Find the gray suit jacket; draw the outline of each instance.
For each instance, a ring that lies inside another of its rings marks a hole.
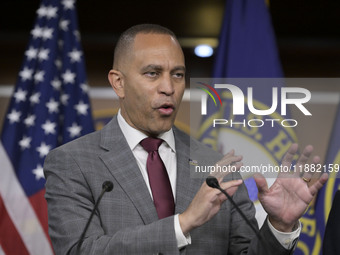
[[[178,251],[174,228],[174,216],[159,220],[152,200],[134,157],[118,125],[116,116],[112,121],[101,130],[85,136],[58,148],[50,152],[46,158],[44,168],[46,180],[46,199],[48,204],[49,232],[56,254],[75,254],[77,243],[102,188],[102,183],[107,180],[111,180],[115,188],[110,192],[105,194],[97,210],[81,247],[82,254],[219,254],[291,254],[284,249],[275,238],[266,224],[260,230],[261,242],[254,234],[228,200],[223,204],[220,211],[212,220],[191,232],[192,244]],[[189,159],[197,160],[199,164],[214,165],[222,156],[174,128],[177,158],[177,164],[176,213],[181,213],[187,208],[204,180],[199,178],[191,178],[189,168]],[[257,226],[253,204],[249,199],[245,186],[243,184],[234,195],[234,199],[253,224]],[[232,179],[241,178],[238,174],[230,174],[227,178]]]
[[[326,255],[339,255],[340,253],[340,246],[339,242],[340,238],[340,223],[339,219],[340,211],[340,190],[338,190],[335,194],[331,209],[326,226],[325,231],[323,242],[323,254]]]

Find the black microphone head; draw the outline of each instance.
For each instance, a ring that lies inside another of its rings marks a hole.
[[[213,176],[209,176],[206,178],[206,182],[208,186],[212,188],[216,188],[219,187],[219,184],[217,179]]]
[[[107,192],[108,192],[112,191],[113,187],[113,183],[110,181],[105,181],[102,186],[102,189],[106,191]]]

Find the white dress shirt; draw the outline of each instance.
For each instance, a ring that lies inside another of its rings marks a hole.
[[[129,125],[122,116],[119,109],[117,118],[119,126],[130,148],[136,159],[138,165],[149,191],[151,198],[153,197],[149,182],[146,164],[148,154],[139,143],[144,139],[148,137],[145,134]],[[157,136],[164,141],[159,148],[159,154],[167,170],[173,194],[175,200],[176,202],[176,187],[177,169],[176,152],[174,135],[172,128],[170,130]],[[276,230],[268,220],[268,224],[274,235],[281,244],[281,245],[287,249],[291,248],[295,239],[300,235],[301,227],[300,221],[298,227],[295,231],[287,233]],[[191,244],[191,239],[190,235],[186,236],[184,235],[180,226],[178,214],[174,218],[174,225],[178,248]]]
[[[124,135],[131,150],[135,157],[140,170],[146,184],[148,188],[151,198],[153,197],[149,181],[146,165],[148,154],[143,148],[140,143],[143,139],[148,137],[145,134],[129,125],[122,116],[119,109],[117,118],[118,122],[123,134]],[[174,135],[172,129],[160,135],[157,137],[165,141],[160,145],[158,150],[161,158],[166,168],[169,178],[173,194],[175,200],[176,202],[176,189],[177,167],[176,152]],[[178,214],[174,218],[174,225],[177,242],[179,248],[183,247],[191,243],[191,239],[190,235],[186,236],[184,235],[180,226]]]

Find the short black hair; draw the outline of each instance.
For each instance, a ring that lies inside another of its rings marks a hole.
[[[117,64],[116,61],[119,61],[120,57],[127,53],[129,51],[132,44],[137,34],[162,34],[169,35],[175,39],[177,40],[177,38],[173,31],[167,28],[157,24],[140,24],[131,27],[124,31],[120,36],[116,44],[116,46],[114,52],[114,66]]]

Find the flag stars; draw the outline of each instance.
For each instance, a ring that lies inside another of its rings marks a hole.
[[[61,85],[62,85],[61,81],[57,78],[53,78],[55,79],[51,81],[51,84],[54,89],[58,91],[62,90],[61,89]]]
[[[40,18],[45,16],[46,14],[46,9],[47,9],[43,4],[37,11],[37,13]]]
[[[31,33],[34,39],[41,38],[44,40],[51,39],[54,29],[52,28],[44,27],[44,28],[39,26],[35,26]]]
[[[30,127],[34,125],[35,123],[35,117],[36,119],[35,115],[29,115],[25,118],[24,123],[27,127]]]
[[[80,136],[82,128],[81,126],[80,126],[75,123],[73,123],[71,127],[67,128],[68,132],[70,133],[70,137],[72,138]]]
[[[50,28],[45,28],[44,30],[43,28],[42,34],[41,36],[43,40],[51,39],[52,37],[52,36],[54,29]]]
[[[49,102],[46,103],[46,107],[48,108],[48,112],[51,113],[57,113],[58,111],[59,104],[60,103],[56,102],[52,97]]]
[[[32,96],[31,94],[29,101],[30,99],[31,104],[38,104],[40,101],[39,97],[40,99],[40,94],[41,93],[38,92],[34,93]]]
[[[39,154],[41,158],[45,157],[49,152],[51,150],[51,146],[50,145],[46,145],[45,141],[44,143],[43,141],[40,146],[36,149]]]
[[[70,10],[74,8],[75,1],[73,0],[63,0],[62,3],[64,7],[65,10],[71,9]]]
[[[39,53],[38,54],[38,59],[41,61],[48,60],[48,55],[50,51],[49,49],[40,49]]]
[[[82,88],[83,93],[87,93],[89,91],[89,87],[86,83],[82,83],[80,86],[81,90]]]
[[[65,94],[61,95],[61,98],[60,98],[63,105],[66,106],[68,103],[69,95]]]
[[[31,60],[36,58],[38,53],[38,50],[36,48],[30,47],[25,53],[26,56],[28,60]]]
[[[57,7],[49,6],[41,6],[37,11],[37,13],[40,18],[45,17],[48,19],[54,18],[56,17],[58,8]]]
[[[59,8],[55,7],[50,6],[47,10],[47,11],[46,15],[48,19],[51,18],[55,18],[57,14],[58,9]]]
[[[60,69],[61,71],[62,65],[62,61],[60,59],[56,59],[55,62],[55,64],[59,71]]]
[[[55,134],[56,123],[52,122],[49,120],[48,120],[42,125],[42,129],[44,130],[45,135],[51,134]]]
[[[34,39],[38,39],[36,38],[42,37],[43,30],[44,29],[39,26],[35,26],[33,30],[32,29],[31,33]]]
[[[75,110],[77,111],[78,115],[87,115],[87,111],[89,107],[88,104],[86,104],[81,101],[79,103],[74,106]]]
[[[37,181],[41,179],[45,179],[43,169],[44,168],[40,165],[42,164],[38,164],[36,168],[32,170],[32,172],[35,176],[35,178]]]
[[[76,74],[71,72],[69,69],[67,70],[66,71],[66,72],[62,74],[62,77],[65,84],[69,83],[73,84],[75,81]]]
[[[21,71],[19,72],[19,76],[20,76],[22,81],[24,82],[24,81],[32,79],[33,71],[33,70],[26,67]]]
[[[19,112],[14,109],[11,111],[12,112],[8,114],[7,117],[9,120],[11,125],[12,124],[16,122],[19,122],[21,114],[21,112]]]
[[[21,90],[23,89],[19,88],[18,91],[15,92],[13,96],[15,99],[15,101],[16,103],[23,102],[26,100],[27,91]]]
[[[68,53],[69,58],[70,56],[71,63],[78,62],[82,61],[81,60],[82,52],[77,50],[78,49],[73,49],[72,51]]]
[[[76,29],[73,33],[77,40],[78,41],[80,41],[80,32],[77,30]]]
[[[47,19],[55,18],[57,14],[58,8],[56,7],[50,6],[47,8],[46,15]]]
[[[19,145],[21,148],[21,150],[29,149],[30,148],[30,144],[32,140],[32,138],[31,137],[23,136],[23,138],[19,141]]]
[[[42,82],[44,81],[44,77],[45,73],[44,71],[37,71],[34,76],[34,79],[36,83]]]
[[[65,19],[61,20],[59,24],[59,28],[64,31],[68,31],[69,28],[68,27],[70,23],[70,21],[68,20],[63,20]]]
[[[42,161],[55,146],[53,141],[64,138],[64,142],[80,136],[91,127],[83,126],[79,122],[90,116],[90,106],[87,97],[84,93],[88,91],[88,87],[85,81],[84,73],[83,66],[76,66],[84,60],[84,54],[76,41],[80,35],[76,28],[77,24],[72,24],[72,13],[76,6],[75,0],[60,0],[61,6],[49,1],[37,10],[37,21],[30,33],[31,41],[25,52],[25,63],[19,71],[17,87],[14,91],[12,109],[9,109],[5,117],[9,129],[17,130],[12,143],[15,149],[25,157],[16,160],[26,160],[27,155],[35,161],[29,170],[27,169],[36,183],[43,184],[44,176]],[[74,118],[70,121],[62,114],[69,111]],[[65,126],[65,132],[60,131],[61,126]],[[32,85],[29,91],[27,85]],[[78,96],[84,97],[79,100]],[[46,113],[50,116],[44,117]]]

